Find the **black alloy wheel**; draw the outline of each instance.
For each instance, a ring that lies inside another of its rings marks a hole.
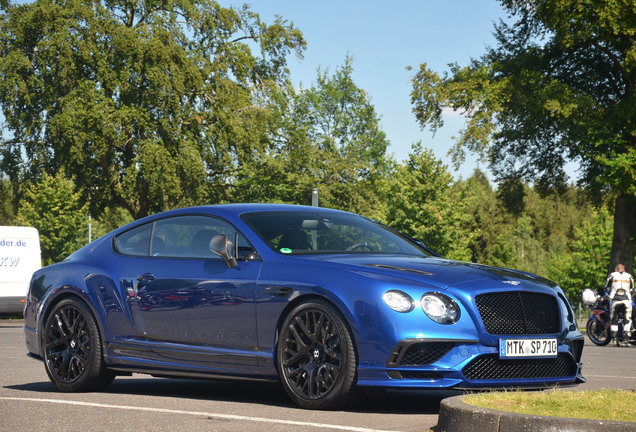
[[[611,339],[611,333],[610,329],[605,327],[602,322],[597,319],[589,319],[587,323],[586,328],[587,334],[590,340],[595,344],[600,346],[604,346],[610,343]]]
[[[283,385],[292,400],[302,407],[312,409],[333,409],[347,404],[354,397],[356,376],[356,357],[352,337],[339,312],[326,302],[314,301],[301,304],[294,308],[284,321],[277,346],[277,364]]]
[[[53,384],[61,391],[72,392],[99,390],[109,385],[115,377],[114,373],[106,369],[102,357],[101,338],[94,318],[87,306],[79,299],[66,299],[57,304],[49,315],[43,330],[43,342],[45,366],[48,375]]]

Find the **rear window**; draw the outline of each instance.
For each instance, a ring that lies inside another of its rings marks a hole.
[[[115,249],[116,251],[125,255],[140,256],[149,256],[150,239],[152,224],[146,224],[120,234],[115,240]]]

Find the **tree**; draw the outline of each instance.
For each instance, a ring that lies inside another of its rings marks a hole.
[[[502,0],[502,5],[517,19],[513,26],[500,22],[495,28],[497,45],[466,67],[451,65],[450,74],[439,75],[423,64],[413,79],[412,100],[415,114],[422,127],[429,125],[434,131],[443,125],[442,109],[451,108],[463,112],[468,120],[452,152],[456,162],[460,164],[466,151],[475,152],[488,161],[498,180],[514,182],[519,179],[534,182],[539,191],[555,188],[562,190],[565,184],[564,163],[577,160],[581,167],[581,183],[596,195],[605,194],[615,199],[614,231],[609,268],[622,261],[632,272],[636,231],[636,60],[636,1],[629,0]]]
[[[0,180],[0,225],[12,225],[15,211],[15,194],[12,185],[9,180],[4,178]]]
[[[344,65],[336,70],[331,77],[326,71],[318,71],[317,83],[307,91],[300,94],[300,113],[310,118],[311,126],[308,130],[308,137],[315,146],[316,157],[313,162],[313,169],[319,179],[324,192],[322,196],[324,201],[338,207],[358,211],[371,207],[369,201],[374,196],[365,194],[365,184],[378,179],[384,172],[386,160],[386,150],[389,143],[379,125],[379,119],[367,93],[355,85],[353,78],[352,58],[348,55]]]
[[[43,265],[48,265],[62,260],[81,246],[87,243],[88,215],[88,205],[84,204],[80,194],[74,191],[75,187],[73,182],[65,178],[64,173],[60,172],[55,177],[44,173],[39,183],[28,183],[15,220],[18,225],[33,226],[39,230]]]
[[[43,168],[49,175],[63,170],[77,182],[84,199],[90,199],[92,215],[96,215],[107,206],[124,207],[136,218],[169,208],[222,199],[227,196],[227,186],[243,163],[264,151],[267,143],[268,91],[287,79],[286,56],[293,50],[299,55],[306,44],[300,32],[280,17],[268,26],[246,6],[240,9],[224,8],[212,0],[119,0],[100,2],[85,0],[37,0],[20,6],[3,3],[0,24],[0,99],[9,135],[2,143],[0,169],[16,184],[27,179],[36,180]]]
[[[243,201],[256,199],[274,200],[306,204],[311,203],[311,194],[314,187],[319,189],[321,205],[367,214],[376,207],[378,199],[375,192],[379,181],[390,166],[385,152],[389,143],[380,126],[379,118],[367,93],[356,85],[353,78],[353,59],[347,55],[344,65],[332,72],[318,70],[316,82],[308,89],[294,90],[291,85],[278,94],[278,115],[271,131],[271,144],[268,151],[244,166],[238,179],[233,197]]]
[[[603,277],[611,245],[611,231],[593,230],[583,241],[580,234],[583,227],[600,225],[600,220],[610,220],[605,204],[597,211],[589,202],[583,190],[572,185],[567,187],[560,193],[540,194],[535,187],[522,183],[514,187],[521,203],[510,209],[506,204],[511,198],[493,190],[485,174],[477,169],[474,174],[465,181],[460,181],[459,186],[465,189],[464,195],[467,199],[465,212],[470,216],[467,232],[473,233],[469,246],[472,254],[471,261],[519,269],[546,276],[560,284],[571,296],[572,301],[578,301],[580,285],[575,283],[577,291],[572,290],[572,277],[583,272],[598,279]],[[597,252],[584,256],[589,250],[581,251],[583,247],[602,244],[606,247],[604,253]],[[592,239],[592,233],[601,235],[598,239]]]
[[[92,224],[91,240],[94,240],[108,233],[133,221],[132,217],[128,211],[121,207],[113,208],[106,207],[108,208],[103,209],[98,218],[91,218]]]
[[[579,303],[582,291],[587,287],[595,290],[604,284],[607,270],[605,264],[609,258],[610,249],[612,241],[612,222],[610,213],[602,206],[598,211],[594,211],[591,218],[582,222],[580,226],[574,227],[572,243],[568,254],[555,254],[551,263],[551,277],[558,282],[573,303]]]
[[[470,217],[466,210],[469,199],[464,189],[454,187],[453,178],[445,165],[435,157],[431,150],[423,149],[419,142],[412,147],[408,161],[397,166],[394,173],[386,178],[385,195],[383,199],[386,209],[380,220],[395,229],[422,241],[430,248],[441,255],[456,259],[470,260],[471,253],[468,247],[475,233],[468,232],[468,224]]]
[[[480,263],[511,267],[512,248],[507,240],[509,238],[508,231],[509,217],[502,206],[485,173],[477,168],[472,175],[464,181],[460,180],[459,184],[464,190],[464,195],[468,197],[465,211],[469,216],[467,231],[473,233],[472,238],[468,246],[471,251],[471,261]]]

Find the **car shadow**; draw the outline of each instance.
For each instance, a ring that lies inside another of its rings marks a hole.
[[[60,393],[50,381],[43,381],[39,382],[30,383],[15,385],[7,385],[2,388],[8,389],[24,391],[42,393]]]
[[[148,377],[136,375],[132,377],[117,377],[111,385],[101,392],[111,394],[170,397],[189,399],[257,404],[271,406],[301,409],[292,402],[280,384],[274,383],[239,381],[193,380]],[[425,390],[397,390],[367,389],[361,390],[353,402],[341,410],[346,412],[396,414],[438,414],[441,400],[447,397],[463,394],[459,391]],[[59,393],[57,389],[48,381],[8,386],[4,387],[8,389],[42,393]]]
[[[402,414],[431,414],[438,415],[441,401],[448,397],[464,394],[463,392],[455,390],[379,390],[363,390],[361,394],[351,406],[349,411],[361,413]]]
[[[197,380],[165,378],[134,378],[118,377],[113,382],[104,392],[116,394],[132,394],[149,396],[175,397],[202,400],[212,400],[228,402],[253,403],[265,405],[269,405],[293,407],[294,405],[289,399],[280,385],[273,383],[238,381]]]

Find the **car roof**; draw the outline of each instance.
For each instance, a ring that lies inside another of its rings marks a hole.
[[[231,218],[240,218],[240,216],[247,213],[262,212],[304,212],[337,213],[347,213],[342,211],[324,207],[320,207],[290,204],[262,203],[239,203],[235,204],[217,204],[200,206],[177,209],[153,215],[163,217],[174,215],[197,212],[214,214]]]
[[[247,213],[264,212],[302,212],[304,211],[326,213],[348,213],[343,211],[322,207],[288,204],[264,203],[233,203],[231,204],[217,204],[198,206],[180,208],[158,213],[139,219],[119,228],[112,232],[117,234],[131,228],[151,221],[169,217],[195,213],[217,215],[235,221],[242,215]]]
[[[261,211],[326,211],[339,212],[339,210],[329,209],[331,208],[291,204],[271,203],[234,203],[230,204],[217,204],[186,208],[191,210],[199,208],[204,209],[210,209],[214,211],[222,210],[224,211],[231,212],[238,215],[243,213]]]

